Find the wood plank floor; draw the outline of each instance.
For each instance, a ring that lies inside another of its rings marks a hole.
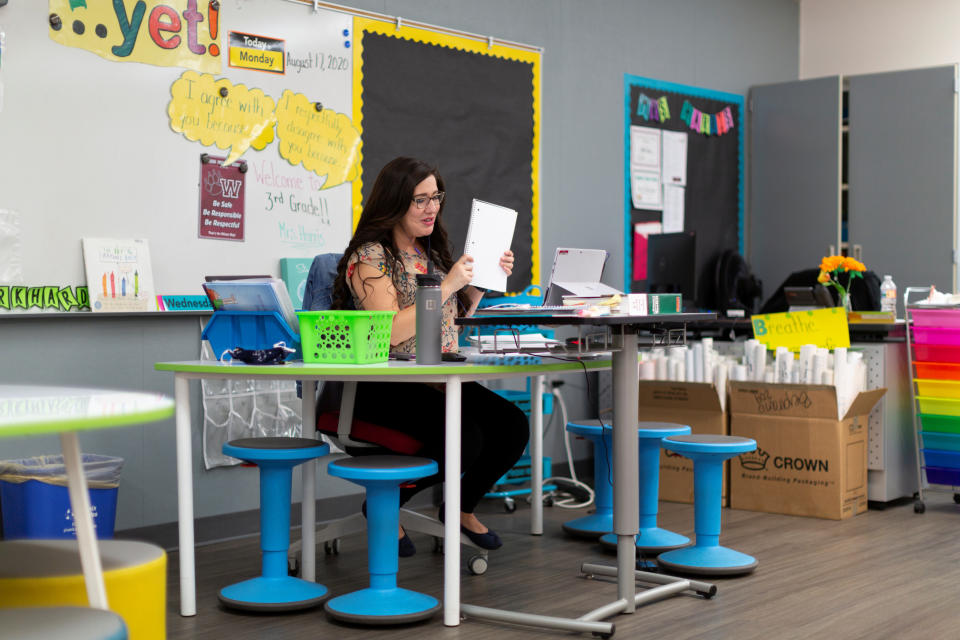
[[[760,566],[752,575],[735,578],[702,578],[718,584],[718,595],[709,601],[695,596],[680,596],[642,607],[635,614],[616,616],[616,638],[733,639],[851,638],[960,639],[960,509],[947,493],[928,493],[926,514],[917,515],[909,502],[865,513],[843,522],[724,509],[721,543],[757,557]],[[371,638],[395,640],[430,638],[479,640],[568,636],[573,634],[468,619],[456,628],[444,628],[439,615],[427,623],[372,629],[329,621],[321,608],[297,613],[257,615],[224,610],[215,597],[220,587],[254,576],[260,568],[257,537],[208,545],[196,551],[198,616],[179,617],[178,553],[169,554],[167,636],[172,639],[262,639]],[[483,520],[502,535],[506,546],[490,555],[490,568],[484,576],[469,576],[464,568],[461,597],[464,603],[543,614],[576,617],[615,599],[616,586],[612,579],[580,577],[581,561],[615,562],[595,543],[569,538],[561,531],[561,523],[587,512],[554,508],[545,509],[545,535],[530,537],[527,506],[521,502],[516,514],[505,514],[496,500],[482,504]],[[339,556],[318,556],[317,577],[335,596],[367,586],[365,538],[344,538]],[[399,585],[442,597],[442,556],[432,552],[432,538],[414,535],[418,554],[400,561]],[[691,535],[694,512],[691,505],[661,503],[660,526]]]

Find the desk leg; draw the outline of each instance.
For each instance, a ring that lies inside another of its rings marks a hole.
[[[102,565],[92,519],[89,493],[81,458],[77,435],[73,432],[60,433],[61,447],[67,474],[69,495],[89,604],[93,608],[107,610],[108,606],[102,569]]]
[[[460,376],[452,375],[446,382],[445,405],[445,470],[444,485],[445,507],[444,540],[444,586],[443,621],[445,626],[458,626],[460,621],[460,485],[461,463],[460,451],[461,447],[461,394],[462,388]]]
[[[529,448],[531,460],[531,535],[543,535],[543,498],[542,494],[543,482],[543,403],[542,399],[543,383],[543,375],[532,376],[530,385],[531,415],[530,425],[531,431],[530,444]]]
[[[635,580],[636,554],[635,537],[638,532],[639,519],[638,456],[637,432],[638,418],[638,343],[636,334],[628,333],[623,336],[623,349],[613,353],[612,364],[614,419],[612,439],[614,491],[613,502],[613,531],[617,536],[618,598],[627,601],[623,613],[633,613],[635,609]]]
[[[302,481],[302,495],[301,536],[302,545],[301,552],[301,577],[310,582],[316,582],[316,564],[315,560],[316,542],[316,480],[317,460],[311,460],[301,465]],[[302,438],[316,439],[316,399],[317,383],[313,380],[304,380],[302,384]]]
[[[175,378],[175,404],[178,508],[180,581],[180,616],[196,616],[195,558],[194,529],[192,446],[189,389],[189,379],[176,373]]]

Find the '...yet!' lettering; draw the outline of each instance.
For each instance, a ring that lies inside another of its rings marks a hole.
[[[188,50],[200,56],[206,52],[206,47],[198,42],[198,24],[204,20],[204,15],[197,10],[197,0],[187,0],[186,9],[182,12],[183,20],[174,8],[163,4],[154,5],[147,19],[147,31],[153,43],[163,49],[176,49],[182,42],[181,31],[185,29]],[[111,48],[112,53],[120,58],[130,56],[136,44],[143,25],[146,8],[145,0],[138,0],[133,6],[132,10],[128,16],[124,0],[113,0],[113,7],[123,39],[122,43]]]

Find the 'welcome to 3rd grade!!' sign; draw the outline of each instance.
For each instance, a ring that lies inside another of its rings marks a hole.
[[[828,308],[806,311],[756,315],[752,316],[753,336],[770,350],[782,346],[797,353],[803,344],[814,344],[819,347],[831,349],[850,346],[849,334],[846,311],[841,307]]]

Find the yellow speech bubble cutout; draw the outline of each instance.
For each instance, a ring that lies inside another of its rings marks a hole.
[[[360,143],[360,134],[347,116],[328,109],[319,110],[305,95],[285,90],[277,105],[277,135],[279,139],[279,154],[294,165],[301,164],[310,171],[327,178],[321,189],[327,189],[357,178],[358,162]]]
[[[262,150],[273,138],[273,126],[276,121],[275,101],[258,89],[249,89],[240,83],[236,85],[225,79],[216,80],[212,75],[186,71],[171,85],[171,100],[167,108],[171,128],[193,141],[198,141],[207,146],[214,145],[221,149],[231,148],[224,165],[229,165],[239,158],[251,145]]]

